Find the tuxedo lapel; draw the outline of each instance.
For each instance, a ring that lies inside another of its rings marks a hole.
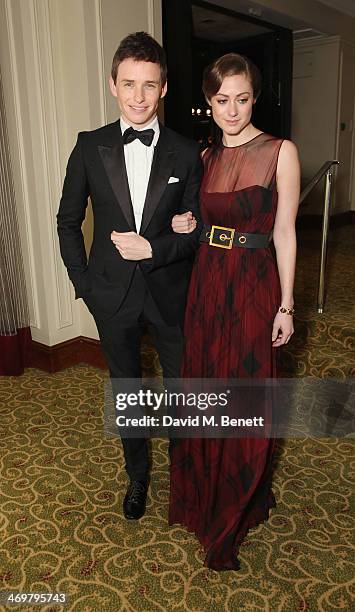
[[[155,148],[150,176],[148,184],[141,225],[140,234],[144,234],[158,205],[162,195],[166,187],[174,165],[175,153],[174,148],[168,137],[166,129],[160,123],[160,133],[158,142]]]
[[[117,128],[111,145],[98,145],[98,150],[111,186],[118,202],[127,221],[128,225],[131,230],[136,231],[135,222],[127,175],[120,123],[116,123]]]

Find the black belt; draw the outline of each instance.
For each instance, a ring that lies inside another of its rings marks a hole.
[[[232,249],[232,247],[254,248],[268,248],[272,233],[264,234],[257,234],[237,232],[234,228],[223,227],[214,225],[210,226],[204,225],[200,238],[200,242],[204,242],[209,243],[210,246],[227,249]]]

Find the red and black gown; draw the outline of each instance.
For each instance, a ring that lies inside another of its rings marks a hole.
[[[197,254],[190,285],[185,322],[186,346],[182,374],[183,378],[271,378],[277,376],[276,363],[278,349],[272,347],[272,327],[274,318],[280,304],[281,291],[275,256],[270,247],[253,249],[233,247],[230,251],[202,243]],[[180,523],[195,533],[206,551],[205,566],[217,570],[239,569],[237,555],[239,546],[249,529],[268,518],[270,508],[276,504],[271,488],[272,462],[275,441],[271,439],[249,438],[228,438],[224,439],[183,439],[177,442],[171,457],[169,524]],[[207,150],[203,158],[204,174],[200,195],[203,224],[235,228],[240,232],[267,234],[273,229],[277,206],[276,172],[279,150],[283,141],[262,132],[247,143],[233,147],[218,146]]]

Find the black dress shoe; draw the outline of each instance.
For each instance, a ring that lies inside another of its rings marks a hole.
[[[127,490],[123,503],[123,512],[126,519],[132,520],[136,520],[142,517],[145,513],[147,492],[148,488],[148,484],[144,481],[136,480],[132,480]]]

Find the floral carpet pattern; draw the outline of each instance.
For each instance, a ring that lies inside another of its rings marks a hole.
[[[169,486],[167,440],[154,440],[152,447],[153,472],[146,515],[138,522],[125,521],[122,514],[122,501],[126,485],[119,439],[105,437],[103,430],[103,396],[106,373],[83,364],[52,375],[29,368],[22,377],[1,378],[0,411],[0,592],[64,592],[69,596],[66,606],[51,604],[20,607],[24,610],[122,611],[129,612],[187,611],[202,612],[277,611],[288,612],[350,610],[354,596],[354,504],[352,500],[355,462],[355,445],[352,437],[319,439],[312,438],[280,440],[273,486],[277,502],[269,520],[250,532],[240,551],[241,570],[237,572],[214,572],[203,567],[204,554],[194,536],[178,526],[169,527],[167,521]],[[347,378],[354,375],[353,333],[355,292],[351,282],[353,228],[347,227],[332,232],[329,250],[328,291],[325,314],[317,315],[315,306],[317,269],[313,232],[303,232],[298,264],[296,292],[296,333],[285,354],[287,376],[303,376]],[[153,349],[147,344],[144,351],[145,368],[149,376],[160,369]],[[10,606],[0,605],[0,610],[11,610]]]

